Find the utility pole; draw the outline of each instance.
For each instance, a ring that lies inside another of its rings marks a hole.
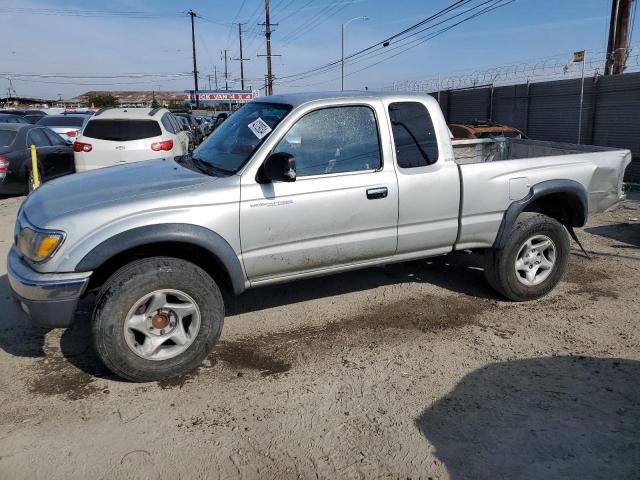
[[[243,48],[242,23],[238,23],[239,41],[239,58],[232,59],[240,62],[241,90],[245,90],[244,74],[244,61],[250,60],[243,57]]]
[[[634,0],[612,0],[612,6],[607,51],[607,58],[605,68],[605,75],[615,75],[624,73],[626,66],[626,62],[628,55],[629,32],[630,26],[632,8]]]
[[[199,100],[198,75],[196,57],[195,32],[195,18],[197,15],[193,10],[189,10],[188,14],[191,18],[192,45],[193,63],[194,86],[195,88],[194,92],[195,98],[195,103],[197,109],[199,106]]]
[[[225,90],[228,90],[228,53],[227,55],[228,50],[224,49],[226,50],[223,50],[224,54],[224,70],[225,86]]]
[[[271,33],[272,35],[271,27],[278,24],[271,24],[270,19],[269,0],[265,0],[265,23],[260,25],[265,26],[266,48],[266,55],[257,55],[260,56],[267,56],[267,76],[266,95],[273,95],[273,84],[272,61],[272,56],[281,56],[272,54],[271,49]]]
[[[271,43],[271,35],[270,12],[269,8],[270,4],[270,0],[265,0],[265,25],[266,29],[265,33],[266,37],[267,61],[268,89],[268,96],[273,95],[273,76],[272,72]]]
[[[217,70],[217,66],[215,64],[214,67],[214,71],[215,89],[217,90],[219,89],[218,82]]]

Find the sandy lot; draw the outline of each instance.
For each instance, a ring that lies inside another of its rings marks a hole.
[[[628,200],[610,213],[594,216],[579,235],[594,258],[590,262],[574,247],[568,277],[549,297],[522,305],[503,301],[489,289],[473,255],[396,265],[251,291],[227,303],[228,314],[221,344],[199,370],[177,381],[143,384],[126,383],[109,374],[95,358],[89,343],[89,300],[78,311],[79,323],[68,330],[35,330],[11,301],[6,275],[6,254],[12,242],[13,223],[21,198],[0,201],[0,479],[246,478],[579,479],[638,479],[640,470],[640,200]]]

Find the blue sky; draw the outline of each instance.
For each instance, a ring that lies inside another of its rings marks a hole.
[[[201,75],[201,86],[209,86],[206,77],[217,66],[220,78],[224,64],[220,51],[228,47],[230,58],[238,57],[237,26],[227,27],[233,20],[246,22],[245,55],[247,84],[255,88],[261,86],[266,72],[265,59],[256,55],[265,53],[264,37],[256,23],[264,20],[261,14],[264,0],[192,0],[186,1],[156,0],[82,1],[0,0],[0,22],[4,40],[0,48],[0,70],[3,74],[54,74],[112,76],[134,74],[129,78],[12,77],[17,94],[44,97],[69,97],[91,89],[135,90],[181,90],[192,87],[192,81],[184,75],[192,70],[190,27],[188,17],[179,13],[191,8],[204,18],[197,20],[198,67]],[[368,63],[347,67],[347,87],[376,89],[400,80],[416,80],[470,69],[495,66],[555,55],[566,56],[577,50],[600,50],[605,48],[611,0],[516,0],[511,4],[463,24],[403,54],[360,72],[352,73]],[[272,0],[272,22],[279,23],[272,36],[273,52],[283,56],[274,59],[274,74],[278,77],[293,75],[340,58],[340,23],[360,15],[368,15],[369,21],[354,21],[347,29],[347,53],[357,51],[405,28],[450,4],[453,0]],[[275,85],[276,92],[295,90],[334,90],[340,87],[340,69]],[[237,61],[229,60],[230,88],[238,88],[239,66]],[[0,81],[0,88],[5,92],[9,82],[5,75]],[[105,12],[97,18],[90,11]]]

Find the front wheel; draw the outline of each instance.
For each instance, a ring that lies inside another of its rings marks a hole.
[[[545,215],[533,213],[523,213],[518,218],[504,247],[500,250],[490,249],[485,254],[485,276],[492,287],[507,298],[516,301],[524,301],[538,299],[550,292],[559,282],[566,272],[570,251],[569,235],[563,225],[556,220]]]
[[[111,371],[126,379],[139,382],[161,380],[182,375],[196,368],[206,357],[217,342],[222,330],[224,315],[224,307],[220,290],[211,277],[199,267],[187,261],[165,257],[154,257],[133,262],[120,269],[105,283],[98,296],[94,312],[92,330],[94,344],[99,357]]]

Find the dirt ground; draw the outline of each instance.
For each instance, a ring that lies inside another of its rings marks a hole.
[[[640,479],[640,200],[628,200],[611,212],[594,216],[579,235],[594,260],[586,260],[575,244],[567,278],[552,294],[538,302],[519,304],[502,301],[489,288],[473,254],[402,264],[252,291],[228,302],[226,323],[221,343],[201,368],[180,380],[147,384],[126,383],[109,374],[94,356],[89,341],[90,300],[80,307],[78,325],[66,330],[36,331],[11,301],[5,263],[20,197],[0,201],[0,479],[248,478],[575,479]]]

